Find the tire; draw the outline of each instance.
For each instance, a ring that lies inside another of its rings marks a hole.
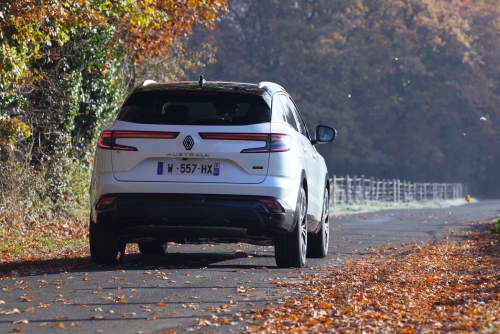
[[[141,254],[146,255],[163,255],[167,253],[167,244],[164,240],[158,239],[158,240],[147,242],[142,242],[138,243],[139,251],[140,249]]]
[[[116,232],[111,229],[99,226],[91,221],[89,225],[89,237],[91,257],[93,261],[99,264],[117,264],[122,262],[125,254],[125,249],[126,243],[120,242]]]
[[[275,257],[277,266],[283,268],[295,267],[300,268],[304,267],[306,262],[307,246],[307,199],[305,190],[302,187],[301,189],[297,203],[297,208],[295,213],[296,225],[291,233],[281,233],[276,235],[275,240]]]
[[[323,204],[323,210],[320,225],[321,223],[321,227],[317,234],[308,233],[308,242],[307,257],[312,258],[322,258],[326,257],[328,253],[329,241],[329,234],[330,230],[329,221],[329,195],[327,189],[325,189]]]

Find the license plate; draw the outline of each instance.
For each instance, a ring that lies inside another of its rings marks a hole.
[[[193,175],[204,175],[219,176],[221,167],[219,163],[170,163],[158,162],[157,171],[157,175],[176,175],[180,174]]]

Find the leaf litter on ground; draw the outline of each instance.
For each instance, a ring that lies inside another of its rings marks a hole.
[[[21,224],[11,225],[0,225],[0,264],[12,262],[19,262],[37,260],[43,260],[58,257],[70,257],[76,255],[88,247],[88,228],[86,220],[78,218],[71,220],[62,220],[57,219],[51,222],[39,223],[35,223],[28,225]]]
[[[486,221],[475,224],[483,226],[482,232],[468,232],[440,242],[413,243],[395,247],[369,248],[368,256],[339,263],[340,266],[311,268],[307,273],[292,281],[274,280],[273,284],[279,288],[294,292],[283,300],[264,309],[254,309],[235,314],[232,320],[225,317],[212,316],[199,319],[193,329],[226,325],[243,325],[242,330],[246,332],[277,333],[286,332],[316,332],[347,331],[373,333],[397,332],[416,333],[454,331],[466,333],[500,331],[500,238],[487,232],[492,222]],[[43,236],[54,237],[55,241],[82,240],[82,246],[76,248],[72,245],[44,249],[27,247],[33,251],[26,253],[1,249],[0,264],[11,263],[28,264],[12,274],[32,273],[38,260],[48,260],[58,258],[88,259],[86,240],[87,229],[85,224],[70,224],[71,234],[48,228]],[[24,229],[21,234],[24,238],[22,245],[35,245],[41,231]],[[15,232],[11,232],[0,235],[0,243],[9,248],[8,242]],[[21,313],[15,310],[0,310],[2,314]],[[36,271],[43,271],[49,268],[37,268]],[[119,297],[115,302],[123,302]]]
[[[275,333],[344,332],[375,333],[415,333],[456,332],[467,333],[500,332],[500,238],[488,232],[492,221],[474,223],[482,229],[478,232],[468,232],[461,236],[439,242],[411,243],[396,247],[371,248],[369,254],[359,259],[350,259],[339,266],[314,268],[296,281],[275,281],[276,287],[300,293],[288,295],[282,302],[269,305],[266,309],[246,310],[243,332]],[[204,322],[199,322],[198,327]]]

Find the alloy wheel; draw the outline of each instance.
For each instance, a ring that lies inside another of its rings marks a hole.
[[[329,226],[329,195],[327,191],[325,189],[325,192],[323,204],[323,228],[324,238],[323,240],[324,254],[328,254],[329,240],[330,229]]]
[[[298,216],[299,220],[298,222],[300,229],[300,240],[301,260],[303,264],[305,264],[307,252],[307,221],[306,217],[307,209],[307,199],[306,194],[304,189],[302,187],[300,195],[301,196],[299,206],[299,211]]]

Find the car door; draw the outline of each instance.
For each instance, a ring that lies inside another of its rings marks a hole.
[[[316,201],[312,204],[315,206],[314,213],[311,212],[316,220],[321,220],[324,192],[325,178],[324,161],[317,151],[315,146],[311,144],[311,138],[308,130],[299,110],[296,106],[294,102],[290,99],[294,107],[294,114],[297,118],[297,122],[301,125],[301,129],[303,129],[303,135],[306,139],[303,144],[307,146],[309,154],[308,157],[310,172],[312,183],[311,188],[312,196]]]
[[[317,153],[310,141],[306,127],[302,120],[292,99],[287,95],[280,95],[280,99],[284,107],[287,117],[297,132],[297,139],[300,143],[308,183],[308,215],[312,215],[315,220],[320,220],[321,205],[320,200],[323,196],[318,197],[318,171],[316,159],[317,157]],[[309,220],[312,217],[308,217]]]

